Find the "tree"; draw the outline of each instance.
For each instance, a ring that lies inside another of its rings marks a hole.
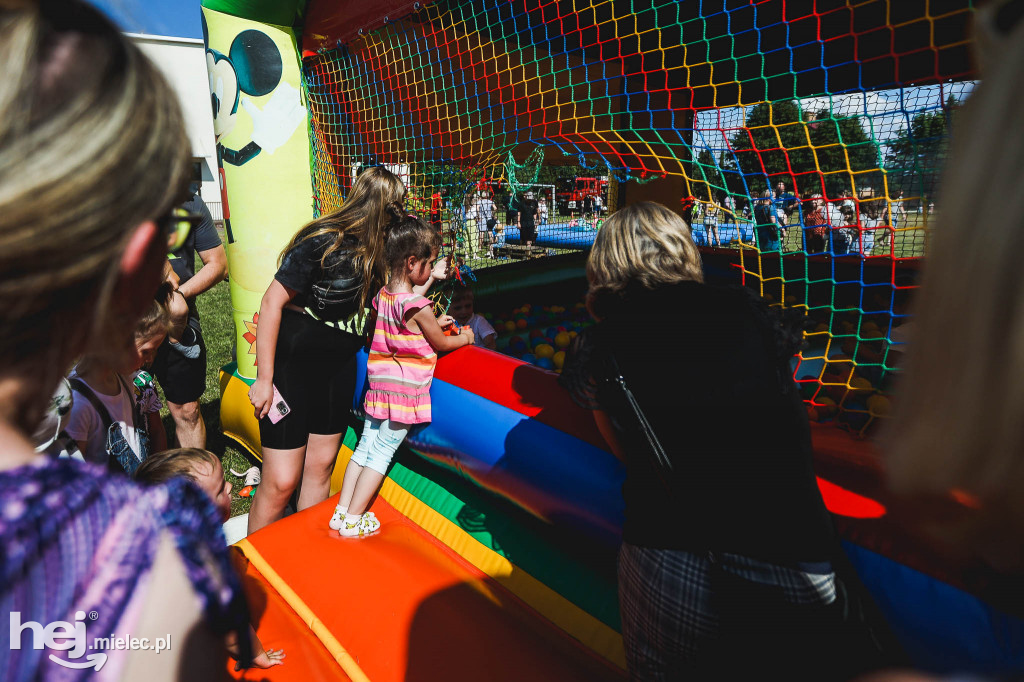
[[[885,156],[887,173],[890,179],[890,192],[894,194],[901,190],[909,196],[920,196],[926,205],[933,197],[946,156],[949,123],[953,113],[960,105],[959,99],[951,95],[942,110],[918,113],[912,120],[909,128],[904,128],[896,138],[888,143],[888,148]]]
[[[853,173],[878,168],[877,146],[865,131],[859,116],[835,118],[826,110],[805,113],[794,99],[755,105],[748,113],[745,126],[730,139],[737,168],[749,192],[754,193],[783,180],[793,189],[801,193],[808,190],[820,191],[823,184],[829,197],[848,196],[854,192]]]

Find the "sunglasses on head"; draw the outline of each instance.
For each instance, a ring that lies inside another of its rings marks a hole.
[[[173,252],[183,247],[192,229],[202,221],[202,216],[187,211],[179,207],[173,208],[158,221],[158,225],[167,238],[168,250]]]

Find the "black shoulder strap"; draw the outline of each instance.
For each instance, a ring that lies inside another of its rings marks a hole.
[[[87,398],[96,410],[104,424],[104,435],[108,432],[113,422],[111,415],[103,403],[89,386],[84,381],[77,377],[69,378],[69,382],[73,390],[79,393]]]

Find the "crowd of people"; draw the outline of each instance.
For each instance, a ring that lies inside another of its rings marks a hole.
[[[800,198],[788,191],[785,181],[779,181],[774,188],[755,191],[750,201],[730,195],[717,195],[707,202],[698,202],[693,208],[693,224],[703,226],[705,239],[710,246],[722,247],[718,227],[725,225],[753,224],[754,245],[763,252],[803,251],[808,254],[855,255],[872,256],[877,246],[884,247],[884,253],[891,253],[895,231],[906,224],[906,209],[902,190],[890,201],[883,198],[868,197],[827,200],[820,192],[808,191]],[[796,230],[802,237],[795,245],[787,240],[790,230]]]
[[[280,666],[285,655],[260,645],[221,529],[231,492],[217,457],[202,448],[204,427],[193,418],[194,376],[205,356],[193,299],[225,276],[221,252],[202,227],[206,216],[188,214],[189,145],[175,95],[158,70],[106,18],[82,0],[0,1],[0,61],[7,76],[0,94],[0,517],[0,606],[33,638],[32,623],[74,623],[90,612],[95,631],[188,642],[159,655],[143,650],[104,651],[104,674],[113,679],[221,679],[229,651],[241,666]],[[625,467],[625,522],[618,569],[622,630],[630,677],[637,679],[841,679],[905,661],[867,630],[885,625],[850,616],[863,593],[847,564],[815,481],[807,417],[787,363],[803,337],[794,313],[770,308],[744,289],[706,285],[690,226],[665,206],[642,201],[617,211],[598,233],[587,263],[587,307],[597,323],[578,338],[560,380],[574,399],[594,410],[595,424]],[[375,166],[358,175],[342,208],[297,230],[261,303],[256,379],[249,393],[263,444],[263,481],[248,520],[253,532],[279,519],[294,492],[301,510],[323,502],[355,389],[355,353],[370,340],[364,426],[329,525],[343,537],[364,537],[381,531],[370,505],[407,430],[431,419],[430,387],[438,353],[494,342],[494,331],[475,313],[471,292],[459,295],[450,315],[437,315],[424,293],[450,272],[436,225],[405,212],[405,187],[393,173]],[[1017,81],[1024,56],[1021,21],[1001,21],[995,9],[982,9],[978,21],[986,77],[965,108],[948,181],[959,193],[946,205],[918,302],[919,318],[900,412],[890,441],[892,486],[901,492],[943,495],[956,488],[972,495],[981,511],[966,538],[1004,572],[1022,570],[1015,526],[1024,520],[1016,492],[1024,464],[1017,418],[1017,299],[1024,296],[1010,247],[993,255],[970,219],[1015,200],[1024,164],[1013,141],[1019,134]],[[855,205],[838,221],[819,195],[799,202],[782,187],[761,196],[754,209],[768,245],[798,224],[816,248],[836,249],[838,230],[864,225]],[[90,668],[59,666],[44,646],[0,648],[0,670],[6,680],[85,679]],[[147,362],[163,384],[181,448],[168,450]],[[652,321],[674,341],[673,353],[648,353]],[[85,461],[49,454],[63,429]],[[1013,220],[991,219],[1009,246],[1020,236]],[[204,264],[196,273],[166,258],[189,261],[197,251]],[[753,404],[743,429],[735,429],[735,409]],[[536,224],[516,217],[524,236]],[[487,226],[494,209],[473,216]],[[526,207],[535,222],[540,203]]]

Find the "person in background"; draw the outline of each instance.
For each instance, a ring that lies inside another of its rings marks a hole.
[[[758,248],[762,252],[780,251],[780,240],[785,238],[785,233],[778,224],[777,212],[773,206],[771,190],[766,189],[761,193],[761,197],[755,200],[753,214]]]
[[[828,220],[825,214],[824,201],[820,193],[806,193],[803,207],[803,217],[805,244],[805,250],[807,254],[821,253],[825,251],[829,233]]]
[[[169,411],[174,422],[176,439],[181,446],[203,448],[206,444],[206,426],[201,413],[199,401],[206,388],[207,353],[195,299],[226,278],[228,269],[225,249],[216,230],[208,207],[196,192],[181,207],[190,214],[200,216],[201,220],[193,227],[184,244],[169,254],[169,260],[175,276],[170,279],[175,285],[175,295],[183,298],[189,309],[186,344],[195,352],[187,352],[178,344],[166,339],[160,347],[152,364],[152,370],[164,393]],[[195,257],[197,253],[202,263],[200,269],[195,271]]]
[[[704,214],[703,219],[705,230],[709,243],[717,247],[721,246],[717,231],[718,222],[721,208],[712,196],[711,200],[704,208]]]
[[[478,210],[479,217],[477,227],[477,237],[479,241],[478,247],[485,252],[485,258],[494,258],[492,247],[496,240],[496,235],[493,233],[498,222],[496,218],[496,208],[489,191],[481,193],[479,201]]]
[[[534,198],[532,192],[527,192],[520,204],[520,209],[517,214],[518,226],[520,230],[520,239],[527,246],[532,246],[537,237],[536,228],[536,223],[538,216],[538,203]]]
[[[453,295],[449,312],[458,324],[462,326],[468,326],[473,332],[475,345],[495,350],[496,346],[497,333],[493,327],[485,318],[474,311],[474,293],[471,287],[458,287]]]
[[[145,490],[124,476],[74,459],[55,459],[36,452],[29,438],[60,381],[77,358],[93,352],[136,354],[132,328],[153,302],[169,248],[178,247],[183,230],[175,211],[187,194],[190,145],[176,95],[158,68],[100,12],[82,0],[0,2],[0,65],[5,77],[0,93],[0,548],[0,611],[20,620],[19,641],[0,646],[0,670],[5,682],[91,679],[98,671],[82,666],[103,657],[102,680],[222,680],[226,662],[223,640],[229,633],[244,634],[249,613],[220,531],[219,515],[202,492],[180,481]],[[83,623],[83,613],[97,616],[85,622],[90,635],[128,634],[136,638],[172,638],[169,651],[89,650],[87,656],[35,646],[29,624]],[[242,661],[249,663],[248,638],[240,638]],[[74,669],[58,666],[51,654],[79,665]]]
[[[791,221],[792,214],[797,208],[799,202],[794,194],[786,191],[786,186],[784,181],[779,181],[776,185],[773,196],[773,204],[775,208],[781,235],[780,240],[783,244],[783,248],[788,225]]]
[[[549,210],[546,197],[542,194],[539,199],[538,204],[538,211],[539,221],[541,225],[547,224],[549,215]]]

